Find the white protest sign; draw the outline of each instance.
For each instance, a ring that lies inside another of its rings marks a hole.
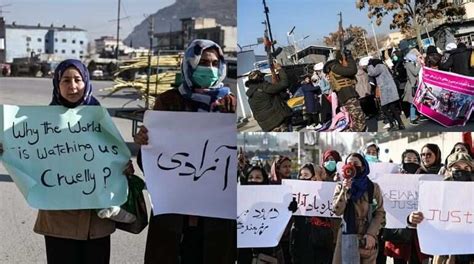
[[[384,201],[384,208],[386,212],[386,228],[406,228],[407,225],[406,220],[410,213],[417,210],[418,206],[418,188],[420,180],[439,180],[443,179],[439,175],[417,174],[379,174],[374,182],[378,183],[381,189]]]
[[[418,226],[418,233],[421,251],[426,254],[437,255],[447,255],[470,254],[474,254],[474,182],[420,181],[419,188],[419,210],[424,214],[424,220]]]
[[[383,174],[390,174],[390,173],[394,174],[399,173],[400,164],[385,162],[380,162],[376,163],[369,163],[369,167],[370,171],[369,176],[368,174],[369,179],[374,180],[380,175]]]
[[[174,213],[179,214],[203,216],[230,219],[235,219],[236,207],[237,163],[235,115],[218,113],[178,112],[146,111],[144,118],[144,124],[148,130],[149,144],[142,147],[144,171],[148,189],[151,195],[155,215]]]
[[[291,186],[293,194],[298,205],[298,210],[293,214],[300,216],[309,216],[332,217],[337,217],[332,208],[332,202],[334,193],[337,183],[333,182],[312,181],[296,180],[283,180],[281,184]]]
[[[291,187],[286,185],[273,185],[243,186],[239,185],[237,189],[237,247],[242,248],[274,247],[277,246],[290,219],[292,214],[287,208],[292,200]]]

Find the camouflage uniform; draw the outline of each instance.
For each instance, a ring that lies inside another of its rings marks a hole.
[[[352,57],[347,57],[347,66],[343,66],[341,63],[337,62],[330,67],[329,80],[332,90],[335,91],[338,97],[339,105],[344,106],[351,118],[352,123],[350,128],[345,131],[350,132],[361,132],[365,131],[366,125],[364,112],[363,112],[358,99],[359,95],[355,89],[355,85],[356,81],[355,76],[358,70],[355,62]]]
[[[359,100],[356,98],[352,98],[348,100],[347,100],[344,106],[349,114],[351,118],[352,122],[352,126],[347,130],[345,131],[350,132],[364,132],[366,127],[366,117],[364,113],[361,108]]]

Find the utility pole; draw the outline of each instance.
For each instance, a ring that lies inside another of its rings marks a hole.
[[[151,70],[151,59],[153,52],[153,40],[154,26],[153,19],[152,15],[149,15],[148,20],[149,18],[149,32],[148,30],[149,38],[149,42],[150,40],[149,47],[148,60],[147,79],[146,93],[145,108],[148,109],[149,107],[149,97]]]
[[[119,40],[120,22],[120,14],[121,0],[118,0],[118,7],[117,22],[117,26],[116,43],[115,58],[117,61],[118,64],[119,47]]]
[[[383,58],[381,57],[379,52],[380,52],[378,44],[378,42],[375,31],[373,23],[373,21],[371,21],[371,25],[374,36],[376,48],[377,50],[377,56],[380,56],[381,60]]]
[[[364,30],[363,32],[362,30],[364,42],[366,50],[367,56],[369,55],[368,47],[366,38]]]
[[[271,46],[272,52],[275,52],[274,43],[274,42],[271,29],[269,17],[269,9],[266,4],[266,0],[262,0],[263,2],[264,8],[264,12],[266,16],[266,24],[268,28],[269,36],[271,42]]]

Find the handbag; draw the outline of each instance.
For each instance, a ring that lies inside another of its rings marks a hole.
[[[383,229],[382,238],[385,241],[387,241],[398,244],[410,244],[412,240],[413,232],[413,230],[408,228],[404,228],[402,229]]]
[[[145,183],[139,176],[133,175],[128,178],[128,184],[129,190],[127,200],[120,208],[136,216],[136,220],[131,223],[124,223],[116,222],[116,228],[128,232],[135,234],[139,234],[148,224],[148,213],[146,205],[145,196],[143,192],[145,187]]]

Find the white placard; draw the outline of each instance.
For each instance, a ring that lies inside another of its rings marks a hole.
[[[384,207],[386,214],[386,224],[385,228],[406,228],[407,224],[407,218],[410,213],[417,210],[418,206],[418,188],[420,179],[423,180],[440,180],[443,178],[438,175],[418,174],[378,174],[374,182],[378,183],[381,189],[384,201]]]
[[[182,112],[147,111],[144,117],[144,124],[148,130],[149,144],[142,147],[143,163],[146,183],[152,199],[154,215],[173,213],[179,214],[203,216],[230,219],[235,219],[236,207],[236,169],[236,131],[234,114]]]
[[[369,163],[370,172],[368,176],[370,180],[375,180],[379,175],[392,173],[393,174],[399,173],[400,164],[385,162],[380,162],[376,163]]]
[[[291,187],[286,185],[274,185],[244,186],[239,185],[237,191],[238,202],[237,207],[237,248],[244,248],[274,247],[277,246],[290,219],[292,214],[287,208],[292,200]]]
[[[293,214],[300,216],[309,216],[332,217],[337,217],[332,209],[332,201],[337,183],[333,182],[312,181],[296,180],[283,180],[281,184],[287,185],[292,187],[293,197],[295,197],[298,205],[298,210]]]
[[[423,212],[424,220],[418,226],[418,233],[421,251],[426,254],[437,255],[449,255],[470,254],[474,254],[474,182],[432,181],[420,181],[419,188],[419,211]]]

